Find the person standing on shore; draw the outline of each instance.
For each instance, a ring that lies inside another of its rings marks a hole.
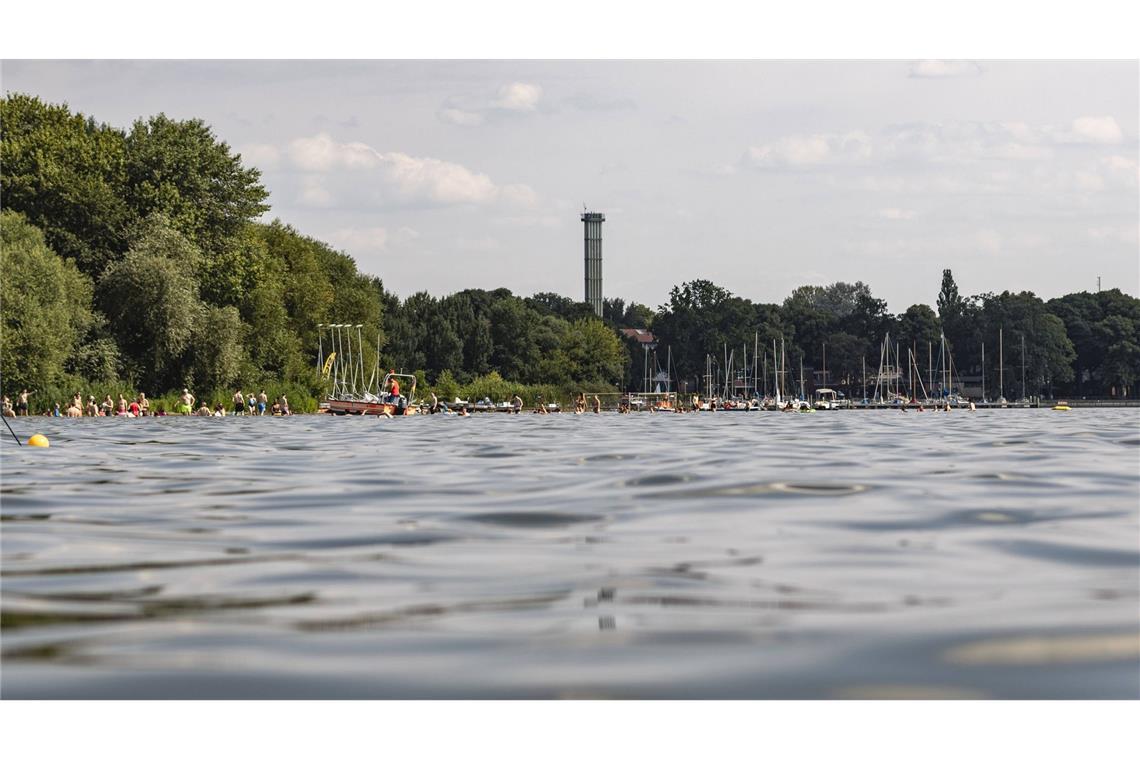
[[[519,414],[521,411],[523,405],[523,401],[519,395],[515,394],[512,399],[513,414]]]
[[[128,404],[123,394],[120,392],[119,397],[117,404],[117,410],[118,414],[123,415],[127,414],[128,408]]]
[[[259,416],[264,416],[266,413],[268,398],[264,388],[257,397],[257,407]]]
[[[177,410],[180,414],[187,415],[191,415],[193,413],[193,406],[195,399],[193,395],[189,392],[187,388],[184,388],[179,400],[179,405]],[[207,407],[207,412],[209,411]]]
[[[249,416],[254,416],[256,413],[256,409],[257,403],[254,394],[250,393],[247,399],[247,412]]]
[[[77,391],[73,396],[69,410],[72,406],[79,411],[79,415],[75,416],[82,416],[83,404],[82,393]],[[69,414],[68,416],[73,416]]]
[[[232,398],[233,406],[233,414],[236,416],[243,414],[245,403],[245,396],[239,388],[234,394]]]
[[[99,416],[99,408],[95,401],[94,395],[89,395],[85,411],[88,416],[94,417]]]
[[[601,402],[598,396],[594,394],[593,399],[593,413],[600,413],[601,409]]]
[[[2,415],[5,417],[15,417],[15,413],[10,400],[5,394],[2,401]]]
[[[289,407],[288,401],[286,395],[282,394],[280,401],[280,408],[282,416],[286,416],[291,414]]]
[[[138,395],[137,401],[140,411],[140,416],[145,416],[149,415],[150,407],[149,400],[146,398],[145,393],[140,392]]]
[[[100,412],[101,416],[112,416],[114,405],[110,395],[106,393],[105,398],[100,406]]]
[[[29,416],[29,409],[28,396],[34,393],[24,388],[18,395],[15,411],[17,416]]]

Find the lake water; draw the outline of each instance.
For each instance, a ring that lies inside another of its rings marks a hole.
[[[2,695],[7,698],[1139,698],[1140,694],[1140,410],[926,412],[757,413],[434,417],[12,420],[22,439],[41,431],[51,439],[51,449],[18,448],[10,436],[2,444]]]

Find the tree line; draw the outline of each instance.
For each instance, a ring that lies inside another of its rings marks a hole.
[[[0,304],[4,313],[0,350],[0,385],[7,396],[29,387],[43,406],[81,391],[101,394],[140,390],[159,397],[192,386],[199,398],[223,402],[238,388],[288,392],[296,408],[312,410],[326,385],[316,365],[318,324],[361,323],[365,334],[378,336],[379,357],[370,338],[363,347],[365,363],[419,372],[421,391],[436,390],[441,397],[503,395],[566,400],[572,393],[640,390],[644,351],[622,328],[652,329],[661,348],[671,347],[671,376],[699,389],[708,355],[720,356],[724,346],[765,345],[782,336],[791,362],[817,367],[816,356],[826,350],[828,375],[851,388],[863,358],[877,361],[879,341],[888,330],[903,346],[921,346],[945,333],[960,369],[980,368],[980,345],[995,346],[999,327],[1008,342],[1025,335],[1030,392],[1105,395],[1128,393],[1140,372],[1140,301],[1117,291],[1077,293],[1045,302],[1028,292],[960,297],[948,271],[935,310],[921,303],[893,316],[863,283],[799,287],[781,304],[756,304],[706,280],[676,286],[659,309],[607,298],[601,319],[585,304],[551,292],[521,297],[506,290],[466,290],[439,298],[422,291],[402,299],[384,288],[382,279],[359,272],[352,257],[279,221],[261,221],[271,207],[259,173],[200,120],[150,116],[122,129],[17,92],[0,99],[0,239]]]

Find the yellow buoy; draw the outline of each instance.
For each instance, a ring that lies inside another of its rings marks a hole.
[[[34,447],[49,447],[50,444],[47,438],[41,434],[35,434],[28,440],[27,445]]]

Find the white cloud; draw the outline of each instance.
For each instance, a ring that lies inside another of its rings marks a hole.
[[[302,180],[301,191],[297,201],[302,205],[311,207],[322,208],[332,207],[335,203],[335,199],[326,187],[322,178],[314,175],[307,175]]]
[[[339,229],[329,236],[332,241],[351,255],[381,253],[393,248],[397,248],[408,245],[419,238],[420,234],[415,230],[406,226],[400,227],[393,232],[382,226],[371,226],[369,227],[348,227]]]
[[[446,107],[441,109],[438,113],[439,118],[446,122],[461,126],[476,126],[480,125],[485,121],[484,116],[480,113],[452,107]]]
[[[879,216],[885,219],[894,220],[908,220],[914,217],[914,211],[891,207],[889,208],[884,208],[879,210]]]
[[[380,165],[384,156],[365,144],[360,142],[342,143],[336,142],[328,133],[321,133],[313,137],[295,139],[290,145],[288,151],[291,160],[296,167],[309,171],[328,171],[333,169],[374,168]]]
[[[977,76],[983,73],[983,69],[977,63],[969,61],[935,60],[923,60],[912,64],[909,71],[909,76],[913,78],[943,78],[954,77]]]
[[[485,203],[495,200],[497,188],[487,175],[474,172],[460,165],[432,158],[417,158],[401,153],[390,153],[384,155],[386,177],[406,196],[425,198],[442,203]]]
[[[971,162],[986,159],[1017,161],[1038,161],[1050,159],[1053,155],[1053,132],[1048,128],[1034,127],[1022,122],[946,122],[934,123],[897,124],[889,126],[876,139],[876,152],[885,159],[930,161],[936,163]]]
[[[355,252],[379,252],[385,250],[389,239],[389,235],[385,227],[369,227],[365,228],[343,228],[338,230],[331,235],[332,240],[351,254]]]
[[[240,148],[238,152],[244,164],[250,164],[262,170],[270,170],[279,167],[281,157],[280,152],[275,146],[266,144],[249,144]]]
[[[1112,116],[1096,117],[1086,116],[1075,119],[1072,123],[1072,134],[1074,141],[1101,144],[1119,144],[1123,138],[1122,129]]]
[[[1101,164],[1106,174],[1113,180],[1129,187],[1134,187],[1140,184],[1140,165],[1137,160],[1120,155],[1113,155],[1102,159]]]
[[[509,203],[522,207],[534,207],[537,203],[537,194],[533,189],[524,184],[510,184],[502,187],[500,192],[503,199]]]
[[[422,200],[443,204],[483,204],[502,200],[513,205],[530,206],[536,202],[536,194],[529,186],[520,184],[498,187],[488,176],[458,164],[430,157],[415,157],[399,152],[383,153],[362,142],[340,143],[325,132],[312,137],[293,140],[288,151],[290,159],[296,167],[309,172],[326,173],[338,170],[375,171],[383,182],[404,198]],[[320,187],[309,180],[311,192],[304,193],[310,205],[327,205],[331,197],[326,190],[322,196]]]
[[[855,162],[867,159],[871,154],[871,138],[864,132],[852,132],[843,134],[825,134],[793,135],[759,146],[749,147],[746,156],[747,162],[758,168],[793,167]]]
[[[540,85],[520,82],[515,82],[503,86],[499,89],[497,99],[492,103],[492,107],[510,111],[535,111],[543,91]]]
[[[449,98],[436,114],[441,121],[460,126],[469,127],[484,125],[489,119],[515,117],[537,111],[544,91],[540,85],[523,82],[513,82],[501,86],[492,98],[488,92],[478,96],[467,95]]]

